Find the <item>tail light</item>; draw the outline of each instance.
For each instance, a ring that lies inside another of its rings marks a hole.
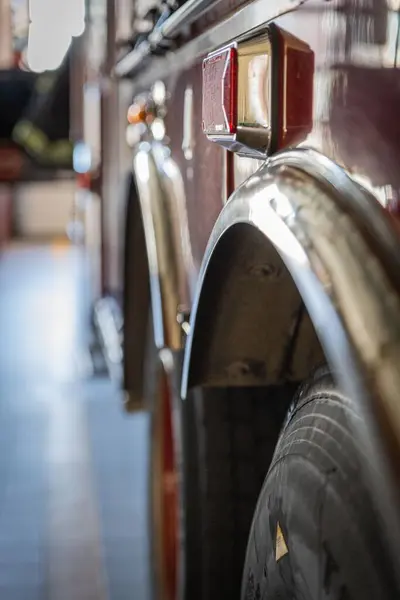
[[[230,46],[219,51],[209,56],[203,63],[203,130],[209,137],[225,135],[235,135],[237,131],[237,48],[234,46]]]
[[[209,139],[241,155],[260,158],[289,145],[294,145],[305,139],[312,127],[312,112],[314,56],[309,46],[274,26],[270,26],[267,30],[253,38],[237,41],[210,54],[203,62],[203,130]]]

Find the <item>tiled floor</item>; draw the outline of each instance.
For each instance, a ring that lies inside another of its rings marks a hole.
[[[147,422],[145,415],[126,416],[122,411],[119,392],[109,380],[91,375],[87,350],[89,335],[87,326],[88,308],[85,302],[86,281],[84,263],[78,250],[65,247],[20,247],[12,249],[0,258],[0,600],[150,600],[149,585],[146,484]]]

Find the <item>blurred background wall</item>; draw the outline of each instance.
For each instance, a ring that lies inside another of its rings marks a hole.
[[[13,227],[15,236],[27,238],[41,238],[62,237],[66,236],[68,224],[73,216],[76,185],[74,180],[53,182],[36,182],[19,185],[14,191],[14,205],[13,209],[14,217]]]
[[[0,0],[0,69],[9,69],[13,63],[13,55],[12,36],[11,19],[10,0]]]

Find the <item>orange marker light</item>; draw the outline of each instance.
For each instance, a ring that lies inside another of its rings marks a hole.
[[[146,122],[147,116],[148,116],[146,110],[145,104],[134,103],[129,107],[127,115],[127,119],[130,124],[137,124],[142,122]]]

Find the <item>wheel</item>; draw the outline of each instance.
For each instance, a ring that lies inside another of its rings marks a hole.
[[[150,481],[152,556],[154,571],[154,576],[155,597],[161,600],[173,600],[177,599],[178,577],[178,533],[179,529],[178,516],[178,489],[176,459],[176,448],[174,435],[171,384],[169,378],[160,363],[155,378],[155,394],[151,420],[151,476]]]
[[[220,390],[216,389],[196,390],[183,402],[178,393],[179,371],[177,367],[172,378],[168,378],[168,387],[159,396],[158,408],[153,414],[152,457],[152,495],[153,517],[152,535],[153,559],[156,572],[155,600],[220,600],[224,598],[240,600],[241,576],[252,517],[265,474],[265,463],[272,458],[283,419],[293,394],[293,387],[270,389],[269,400],[265,402],[265,390],[249,389]],[[267,423],[266,427],[260,428],[260,422]],[[171,443],[173,447],[173,460],[171,453]]]
[[[399,597],[386,556],[386,550],[372,502],[363,481],[359,466],[365,460],[349,427],[349,415],[354,409],[352,402],[338,391],[328,370],[321,367],[300,389],[290,410],[259,498],[250,533],[243,575],[242,600],[380,600]]]

